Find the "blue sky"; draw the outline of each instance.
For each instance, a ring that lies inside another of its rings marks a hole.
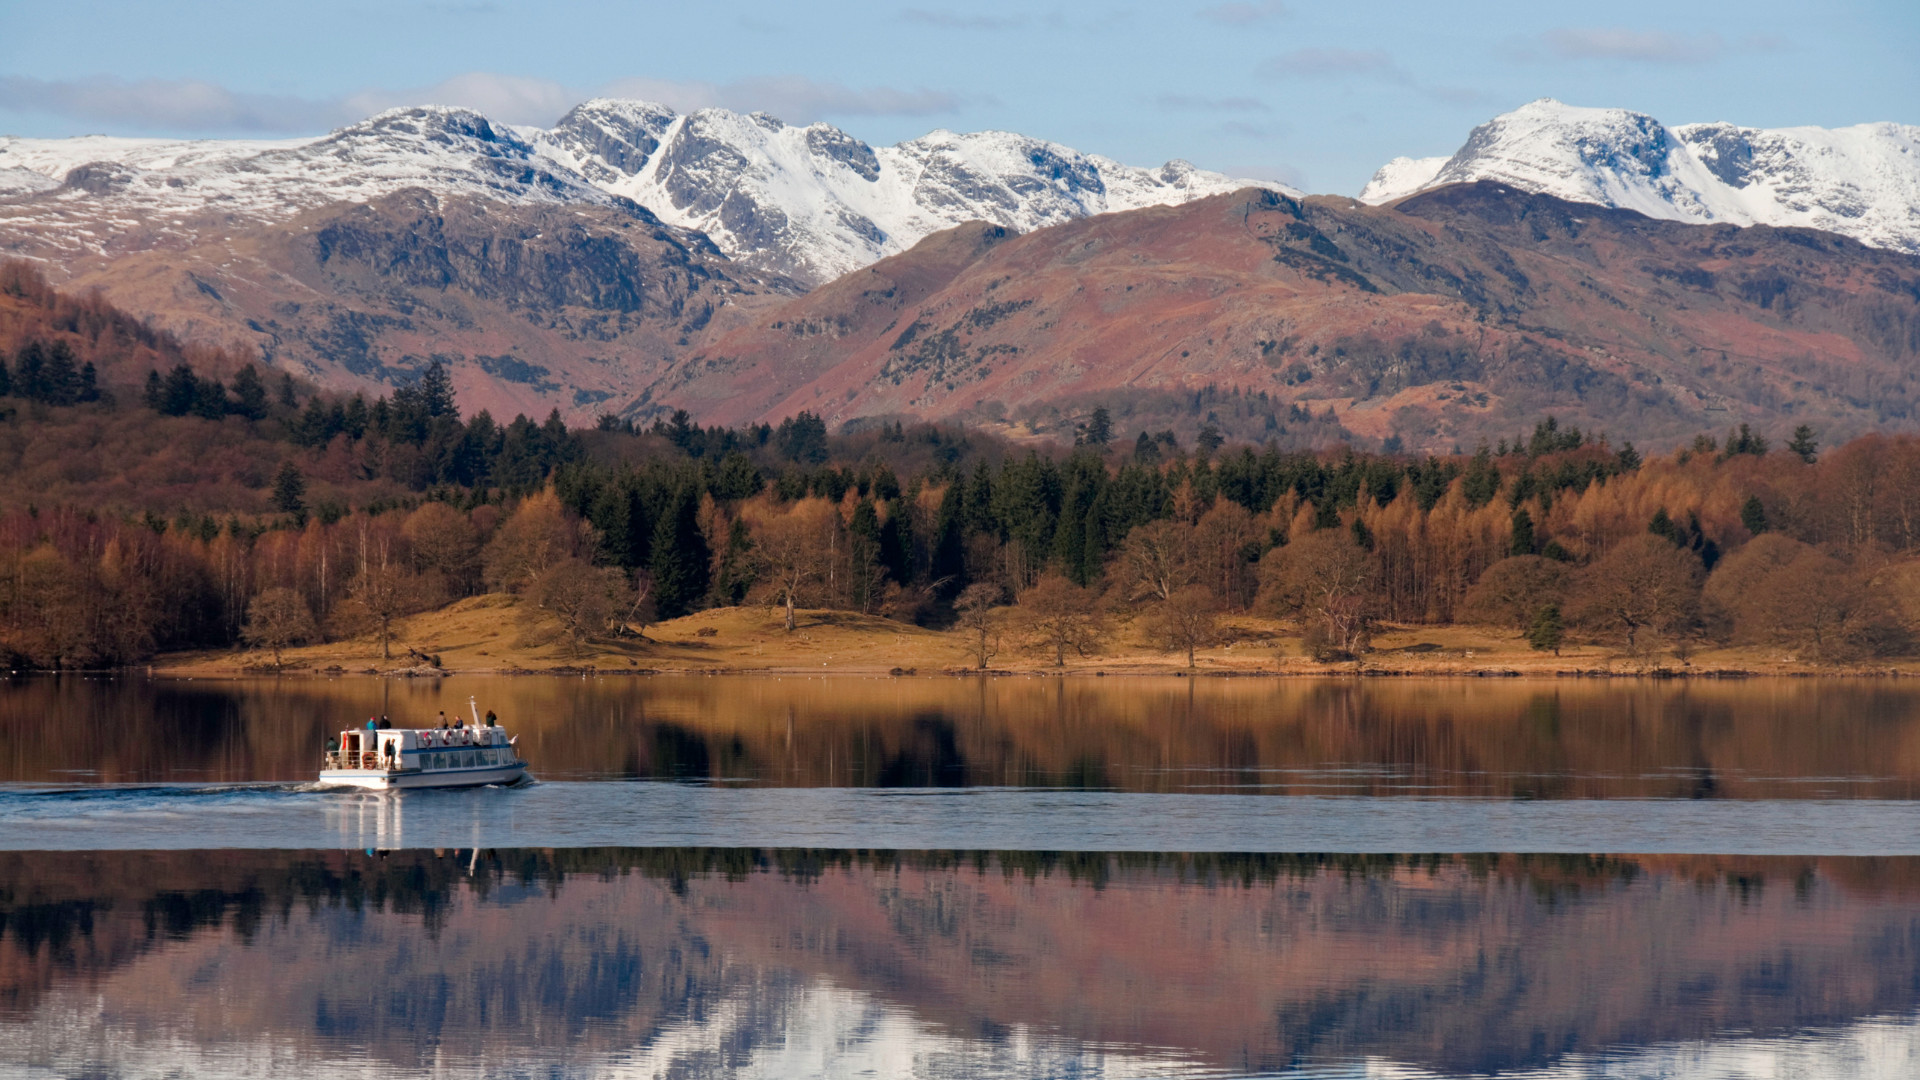
[[[1920,0],[1554,3],[1267,0],[1202,0],[1139,5],[1016,3],[616,3],[605,0],[419,0],[142,2],[79,0],[34,4],[0,3],[0,132],[40,137],[87,133],[264,136],[320,132],[387,105],[431,101],[475,106],[510,122],[548,123],[573,102],[598,93],[766,110],[793,122],[826,119],[875,144],[910,138],[933,128],[1014,130],[1143,165],[1181,156],[1209,169],[1288,180],[1316,192],[1355,192],[1386,158],[1451,153],[1473,125],[1535,97],[1644,110],[1671,124],[1719,119],[1755,126],[1840,125],[1879,120],[1920,123]]]

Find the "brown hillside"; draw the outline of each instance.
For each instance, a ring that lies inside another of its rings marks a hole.
[[[676,364],[639,402],[684,406],[706,419],[733,424],[813,409],[833,424],[862,416],[977,417],[1114,404],[1120,422],[1182,414],[1189,426],[1237,394],[1238,424],[1220,408],[1228,433],[1257,439],[1302,420],[1293,403],[1320,415],[1331,407],[1352,431],[1436,449],[1507,435],[1544,411],[1628,438],[1664,442],[1745,421],[1771,433],[1810,421],[1832,436],[1913,425],[1920,351],[1920,260],[1814,231],[1686,225],[1519,192],[1493,183],[1439,189],[1382,209],[1331,196],[1295,201],[1264,190],[1098,217],[1007,239],[968,225],[763,314]]]
[[[106,299],[189,341],[224,345],[334,389],[364,389],[375,395],[411,378],[435,357],[447,364],[465,409],[539,416],[556,407],[574,421],[590,420],[610,400],[627,398],[678,350],[740,320],[742,308],[794,295],[798,285],[731,264],[702,234],[666,227],[638,207],[516,206],[410,190],[365,203],[336,203],[276,224],[130,230],[99,256],[65,256],[63,290],[99,289]]]

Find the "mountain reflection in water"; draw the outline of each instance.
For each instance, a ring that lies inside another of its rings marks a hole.
[[[381,712],[400,722],[433,722],[440,710],[463,715],[470,696],[502,715],[542,779],[668,778],[725,780],[763,786],[908,787],[1041,786],[1146,792],[1478,796],[1533,798],[1920,798],[1920,687],[1886,680],[1776,679],[1726,681],[1410,679],[916,678],[728,676],[613,676],[173,680],[63,677],[14,679],[0,698],[0,782],[286,781],[312,779],[325,735]]]
[[[329,852],[23,853],[0,855],[0,1058],[57,1074],[137,1074],[159,1061],[211,1074],[341,1070],[376,1076],[429,1067],[450,1075],[848,1074],[993,1075],[1387,1071],[1389,1065],[1442,1076],[1496,1070],[1603,1071],[1599,1062],[1684,1077],[1727,1055],[1825,1074],[1910,1075],[1920,994],[1920,859],[1255,856],[674,849],[356,853]]]

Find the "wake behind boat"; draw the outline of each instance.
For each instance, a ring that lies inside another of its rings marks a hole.
[[[477,705],[470,701],[474,724],[423,728],[382,728],[370,720],[365,728],[342,731],[326,752],[319,778],[321,783],[382,790],[473,786],[512,783],[525,776],[526,763],[518,757],[516,743],[490,714],[484,724],[477,715]]]

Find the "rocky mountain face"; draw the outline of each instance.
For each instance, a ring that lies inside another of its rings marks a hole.
[[[1331,196],[1297,199],[1264,190],[1098,217],[1019,235],[987,225],[965,225],[792,301],[687,353],[626,406],[633,413],[680,405],[707,419],[736,423],[814,410],[834,424],[876,415],[1011,421],[1058,434],[1096,403],[1109,405],[1122,432],[1171,424],[1191,430],[1209,417],[1242,438],[1280,437],[1329,413],[1352,432],[1437,451],[1513,435],[1545,413],[1620,437],[1662,445],[1744,421],[1773,434],[1810,421],[1833,439],[1878,426],[1911,427],[1920,416],[1920,259],[1813,230],[1686,225],[1484,182],[1443,187],[1382,208]]]
[[[466,409],[541,416],[554,407],[578,421],[593,417],[608,400],[624,400],[683,348],[740,321],[754,305],[791,298],[803,290],[790,280],[753,271],[728,260],[701,234],[668,226],[623,199],[598,205],[502,201],[407,188],[363,202],[331,202],[269,226],[190,220],[189,241],[76,260],[69,288],[99,287],[112,301],[189,340],[220,342],[331,387],[382,393],[438,359],[448,366]],[[107,377],[129,383],[145,373],[109,370]]]
[[[192,241],[231,222],[270,224],[335,201],[363,202],[415,187],[439,196],[487,198],[504,204],[603,207],[630,199],[667,224],[704,231],[730,259],[815,285],[910,246],[929,233],[977,219],[1023,231],[1103,212],[1176,202],[1236,189],[1247,184],[1176,161],[1155,169],[1134,168],[1044,141],[1004,132],[958,134],[942,131],[897,146],[874,148],[829,125],[792,126],[766,115],[707,109],[685,116],[649,102],[594,100],[575,108],[552,129],[511,128],[465,108],[417,107],[392,110],[318,139],[281,141],[173,141],[93,137],[59,140],[0,139],[0,250],[67,258]]]
[[[1920,254],[1920,127],[1881,122],[1837,129],[1806,127],[1771,130],[1712,123],[1668,127],[1651,116],[1619,109],[1579,108],[1544,98],[1479,126],[1451,158],[1396,159],[1383,167],[1360,194],[1361,201],[1378,204],[1448,184],[1489,180],[1578,202],[1636,210],[1652,217],[1691,222],[1799,226],[1834,232],[1879,247]]]

